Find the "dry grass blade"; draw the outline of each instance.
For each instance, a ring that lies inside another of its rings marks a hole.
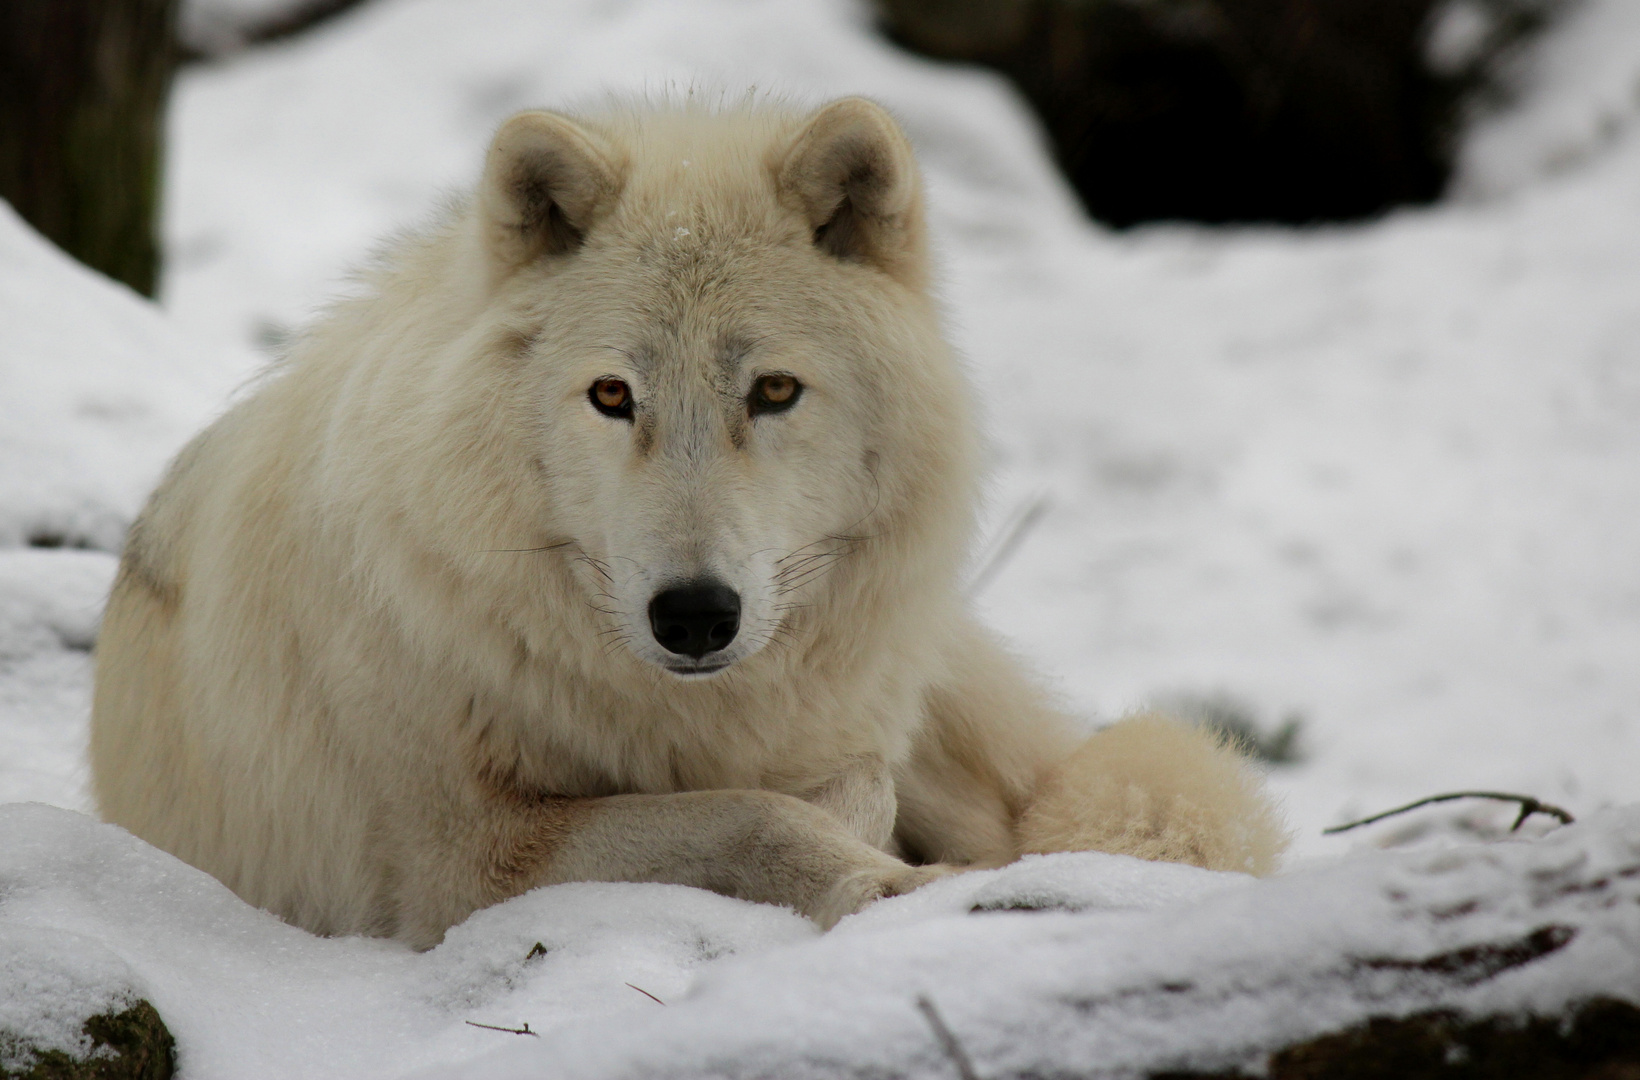
[[[917,1007],[923,1014],[941,1047],[954,1064],[961,1080],[978,1080],[978,1076],[971,1061],[960,1043],[943,1020],[931,999],[926,996],[919,996],[916,1000]]]
[[[653,994],[629,982],[624,984],[657,1003],[664,1006],[666,1003]]]
[[[1018,507],[986,548],[970,581],[969,595],[977,595],[987,587],[997,574],[1016,552],[1030,531],[1039,524],[1050,508],[1051,500],[1047,493],[1039,493]]]

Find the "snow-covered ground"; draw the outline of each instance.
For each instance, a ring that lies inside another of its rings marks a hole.
[[[581,884],[542,889],[476,914],[427,954],[373,939],[319,939],[248,907],[217,882],[116,829],[52,807],[0,806],[0,1018],[68,1046],[76,1012],[146,995],[178,1035],[183,1077],[593,1078],[955,1076],[916,1001],[928,999],[984,1076],[1135,1076],[1134,1069],[1218,1068],[1256,1059],[1260,1050],[1329,1032],[1367,1015],[1454,1006],[1484,1012],[1554,1011],[1579,989],[1640,997],[1640,810],[1610,811],[1544,840],[1411,853],[1374,853],[1260,884],[1243,877],[1097,854],[1031,857],[1012,867],[950,878],[850,917],[825,936],[793,913],[677,886]]]
[[[1419,796],[1468,786],[1525,790],[1581,813],[1640,800],[1640,82],[1640,10],[1629,0],[1589,0],[1522,59],[1520,101],[1471,132],[1454,201],[1363,226],[1310,230],[1153,228],[1115,235],[1083,220],[1020,103],[997,78],[905,57],[873,36],[864,11],[840,0],[374,1],[301,39],[183,73],[173,105],[163,312],[64,260],[0,207],[0,798],[88,811],[81,760],[96,616],[121,532],[165,459],[360,262],[378,236],[422,217],[441,189],[471,182],[489,131],[509,110],[623,91],[877,96],[901,117],[924,157],[954,337],[970,360],[994,442],[993,520],[1041,498],[1047,509],[977,600],[1092,721],[1160,697],[1229,695],[1269,723],[1301,713],[1303,762],[1272,773],[1299,836],[1291,877],[1265,884],[1095,856],[1058,856],[879,906],[823,940],[789,914],[666,886],[577,886],[546,890],[480,914],[423,957],[382,942],[317,940],[246,909],[207,878],[84,818],[38,808],[0,807],[0,1028],[16,1024],[25,986],[150,995],[177,1032],[186,1076],[394,1075],[474,1060],[474,1074],[624,1075],[721,1070],[799,1076],[796,1058],[933,1073],[941,1065],[912,1001],[926,992],[988,1068],[1216,1059],[1364,1014],[1462,998],[1425,988],[1361,1001],[1326,980],[1371,943],[1406,958],[1596,917],[1570,947],[1480,989],[1467,1005],[1547,1003],[1574,984],[1640,995],[1640,928],[1632,901],[1603,915],[1540,911],[1522,875],[1550,864],[1632,865],[1640,818],[1615,812],[1541,842],[1389,856],[1364,851],[1372,843],[1495,838],[1512,818],[1508,807],[1464,806],[1333,840],[1320,827]],[[1385,897],[1410,875],[1483,897],[1475,915],[1403,919]],[[1077,1028],[1062,1005],[1183,980],[1205,988],[1164,1007],[1144,995]],[[1246,1007],[1213,997],[1215,982],[1298,966],[1311,975]],[[1006,899],[1046,889],[1083,914],[965,916],[986,888]],[[465,1021],[532,1026],[538,1040],[468,1027]]]

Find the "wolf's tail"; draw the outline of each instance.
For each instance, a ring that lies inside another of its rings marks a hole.
[[[1152,712],[1132,717],[1094,734],[1049,775],[1018,825],[1023,853],[1089,850],[1261,875],[1272,873],[1289,840],[1280,813],[1249,764],[1223,735],[1205,731]]]

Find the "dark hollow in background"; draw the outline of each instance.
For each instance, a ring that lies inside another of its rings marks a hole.
[[[1152,220],[1305,223],[1366,218],[1396,205],[1427,203],[1441,196],[1449,177],[1461,107],[1483,83],[1488,63],[1541,21],[1554,0],[1483,0],[1490,26],[1474,57],[1452,70],[1436,71],[1426,57],[1429,33],[1447,5],[1441,0],[878,0],[886,31],[902,45],[932,57],[981,63],[1008,75],[1038,112],[1064,172],[1092,216],[1118,228]]]

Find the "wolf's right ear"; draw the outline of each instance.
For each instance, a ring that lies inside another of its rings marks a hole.
[[[920,287],[927,270],[920,180],[911,144],[892,117],[880,106],[862,97],[837,99],[814,114],[777,167],[777,183],[783,199],[806,215],[816,247],[837,258],[873,265],[909,285]]]
[[[512,268],[540,257],[571,253],[580,246],[589,227],[618,199],[623,178],[598,138],[566,117],[543,110],[517,113],[502,125],[489,147],[479,194],[479,205],[487,245],[498,262]]]

